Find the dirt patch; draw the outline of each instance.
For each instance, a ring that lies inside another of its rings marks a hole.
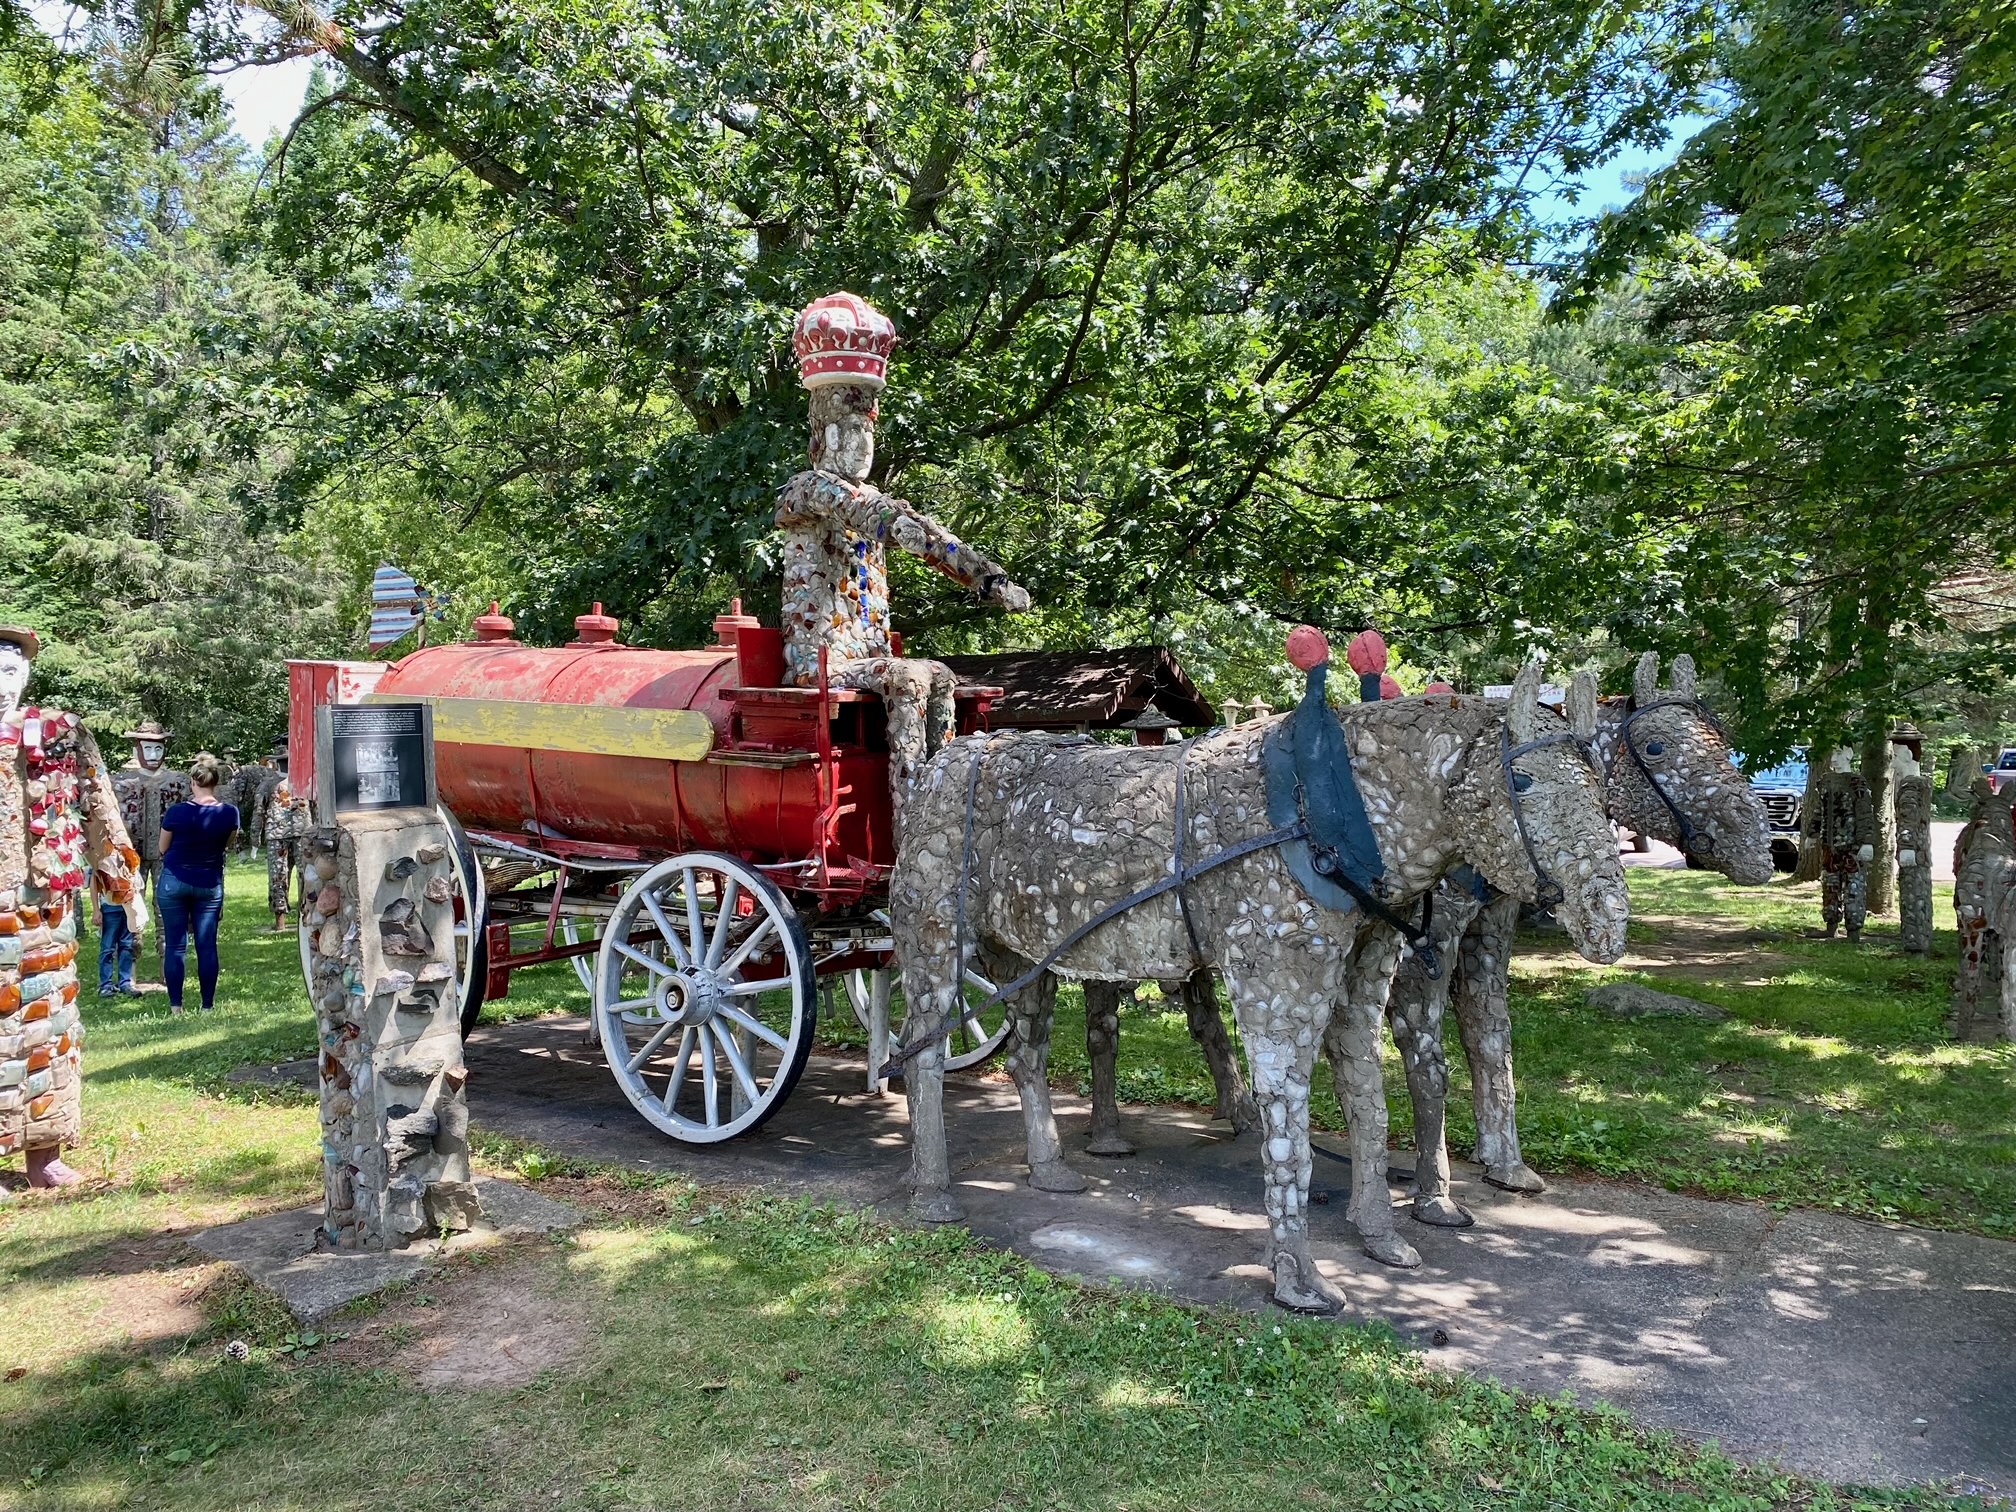
[[[551,1270],[531,1259],[483,1265],[428,1284],[382,1312],[334,1347],[335,1356],[351,1363],[391,1368],[428,1390],[505,1390],[527,1385],[547,1371],[566,1371],[581,1358],[590,1333],[587,1310],[560,1291]]]
[[[1570,971],[1617,969],[1637,972],[1655,980],[1710,981],[1729,986],[1768,986],[1797,965],[1792,958],[1767,947],[1784,936],[1732,921],[1671,914],[1636,914],[1632,922],[1657,932],[1655,940],[1631,942],[1624,957],[1610,967],[1599,967],[1577,954],[1563,936],[1520,937],[1517,961],[1521,968],[1547,976]]]
[[[101,1342],[122,1337],[133,1345],[144,1345],[190,1337],[209,1323],[200,1303],[209,1286],[229,1268],[214,1262],[169,1270],[117,1275],[90,1290],[94,1311],[80,1331]]]

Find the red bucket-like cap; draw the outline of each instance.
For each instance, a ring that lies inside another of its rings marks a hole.
[[[598,600],[589,614],[578,616],[575,620],[577,635],[573,645],[578,646],[609,644],[614,643],[620,622],[614,617],[604,614],[602,603]]]
[[[473,625],[474,638],[477,642],[490,643],[512,640],[515,630],[515,622],[508,616],[502,614],[499,601],[493,600],[488,613],[474,618]]]
[[[1380,700],[1397,699],[1405,696],[1400,684],[1389,674],[1382,674],[1380,678]]]
[[[1289,632],[1286,643],[1287,657],[1297,669],[1308,672],[1330,660],[1330,646],[1323,632],[1312,626],[1302,625]]]

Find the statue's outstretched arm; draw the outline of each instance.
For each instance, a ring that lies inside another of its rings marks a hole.
[[[825,473],[804,473],[793,479],[780,496],[776,522],[781,526],[809,523],[818,519],[833,519],[857,535],[885,541],[913,554],[946,576],[974,591],[979,601],[1014,613],[1029,608],[1029,593],[1009,580],[1006,569],[956,537],[943,524],[905,500],[865,485],[852,485]]]

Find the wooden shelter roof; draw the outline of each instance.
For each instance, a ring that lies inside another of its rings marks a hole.
[[[1048,729],[1111,728],[1123,726],[1153,706],[1184,727],[1208,727],[1216,722],[1216,714],[1166,646],[1138,646],[1106,649],[1025,651],[939,658],[966,683],[1001,687],[1005,694],[994,702],[988,723],[995,729]]]

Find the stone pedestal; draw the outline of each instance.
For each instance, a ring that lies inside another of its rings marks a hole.
[[[471,1226],[481,1216],[469,1170],[468,1121],[456,981],[448,832],[430,809],[345,816],[304,842],[307,898],[303,910],[304,945],[320,1040],[320,1083],[325,1172],[325,1238],[338,1249],[390,1249]]]

